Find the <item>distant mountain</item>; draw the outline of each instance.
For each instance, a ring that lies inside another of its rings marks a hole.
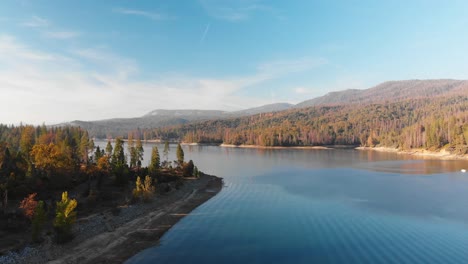
[[[216,110],[198,110],[194,109],[190,110],[172,110],[158,109],[150,112],[141,117],[129,118],[120,118],[92,121],[83,121],[77,120],[67,123],[60,124],[57,126],[66,125],[79,126],[87,130],[91,136],[101,138],[120,136],[125,136],[130,131],[137,129],[144,129],[155,128],[185,124],[191,122],[216,119],[238,117],[239,117],[268,112],[275,112],[285,110],[291,108],[293,105],[285,103],[276,103],[254,108],[231,112]]]
[[[417,99],[426,98],[459,94],[460,95],[468,95],[468,81],[464,80],[454,80],[442,79],[440,80],[416,80],[394,81],[385,82],[369,89],[361,90],[353,89],[329,93],[324,96],[319,97],[299,103],[294,107],[298,108],[323,105],[330,105],[351,104],[355,103],[364,104],[384,102],[397,102],[408,99]]]
[[[287,103],[286,103],[273,103],[275,104],[270,104],[258,107],[232,112],[228,112],[227,115],[238,116],[254,115],[255,114],[271,112],[276,112],[286,110],[291,108],[295,105]]]
[[[94,121],[74,121],[67,124],[69,125],[80,126],[88,130],[91,136],[102,138],[109,136],[125,136],[129,131],[137,129],[147,129],[178,125],[209,120],[213,120],[228,119],[254,115],[264,113],[288,111],[292,111],[291,109],[312,107],[315,106],[340,106],[357,104],[359,107],[371,104],[386,103],[396,103],[411,99],[415,100],[424,99],[432,99],[459,95],[464,96],[468,95],[468,80],[456,80],[442,79],[440,80],[415,80],[393,81],[385,82],[374,87],[362,90],[354,89],[329,93],[326,95],[302,102],[296,105],[292,105],[287,103],[279,103],[271,104],[239,111],[230,112],[217,110],[170,110],[158,109],[150,112],[141,117],[131,118],[122,118]]]
[[[144,115],[143,117],[156,117],[177,118],[194,119],[201,118],[203,119],[219,117],[223,116],[224,114],[229,112],[214,110],[194,110],[196,109],[190,110],[172,110],[158,109],[150,112]]]

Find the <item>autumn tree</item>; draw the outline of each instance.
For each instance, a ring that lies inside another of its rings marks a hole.
[[[141,180],[140,176],[137,177],[134,190],[132,191],[134,199],[138,200],[141,199],[146,202],[150,201],[153,196],[154,196],[155,188],[153,185],[151,177],[147,175],[143,184]]]
[[[30,220],[33,218],[38,202],[35,200],[37,193],[32,193],[23,199],[20,203],[20,204],[19,208],[23,210],[24,215]]]
[[[55,143],[51,143],[47,145],[44,144],[34,145],[30,153],[30,155],[32,158],[35,168],[44,172],[45,172],[48,177],[50,177],[52,173],[60,169],[64,169],[71,170],[72,168],[72,162],[69,156],[65,155]]]
[[[93,141],[89,139],[87,130],[86,132],[85,130],[82,136],[80,141],[79,150],[81,157],[82,161],[87,164],[88,163],[90,151],[93,151],[94,149],[94,143]]]
[[[35,130],[33,126],[25,126],[21,132],[20,147],[21,152],[25,154],[28,158],[29,156],[29,154],[32,148],[35,143]]]

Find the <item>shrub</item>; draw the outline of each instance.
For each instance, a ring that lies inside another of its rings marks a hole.
[[[152,183],[152,179],[148,174],[145,178],[144,184],[143,182],[142,184],[140,176],[137,177],[134,190],[133,191],[133,196],[134,200],[139,200],[141,199],[146,202],[150,201],[153,196],[154,196],[155,188]]]
[[[70,240],[72,237],[72,227],[76,220],[76,212],[74,211],[77,205],[77,201],[74,199],[68,199],[68,192],[63,192],[61,201],[57,202],[56,211],[56,216],[54,222],[54,227],[56,232],[57,238],[57,242],[61,243]]]
[[[27,218],[31,220],[33,217],[38,203],[35,199],[37,193],[33,193],[31,194],[30,194],[21,201],[19,208],[22,209],[23,209],[24,214]]]
[[[183,167],[183,176],[185,177],[189,177],[193,176],[194,168],[194,164],[192,160],[188,161],[190,162],[184,164]]]

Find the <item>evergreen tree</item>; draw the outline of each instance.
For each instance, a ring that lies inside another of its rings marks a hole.
[[[150,163],[148,168],[151,175],[155,175],[157,171],[160,167],[160,159],[159,152],[157,146],[154,146],[152,150],[151,158]]]
[[[44,225],[47,219],[47,215],[45,210],[44,207],[44,202],[40,200],[35,208],[34,214],[32,218],[32,240],[35,242],[39,242]]]
[[[182,148],[180,144],[180,142],[177,147],[176,153],[178,165],[181,166],[183,165],[184,161],[184,153]]]
[[[190,177],[194,175],[194,164],[192,160],[189,160],[189,162],[185,164],[184,165],[183,173],[185,177]]]
[[[133,135],[134,134],[130,133],[128,135],[128,147],[127,145],[128,152],[130,156],[129,167],[132,168],[136,167],[137,163],[137,152],[135,147],[135,143],[133,139]]]
[[[106,153],[107,156],[110,157],[112,156],[113,148],[111,143],[109,139],[108,141],[105,149]]]
[[[124,152],[124,142],[121,138],[117,138],[112,156],[111,163],[115,166],[122,166],[126,165],[126,160]]]
[[[142,145],[141,139],[139,138],[138,137],[136,144],[135,150],[136,154],[136,164],[140,169],[141,165],[143,158],[144,153],[144,149]]]
[[[124,152],[124,142],[121,138],[117,138],[116,141],[111,161],[111,165],[113,172],[115,176],[115,183],[119,185],[125,185],[128,181],[128,173],[129,173]]]
[[[94,159],[96,163],[102,156],[102,154],[101,150],[99,146],[98,145],[94,154]]]
[[[164,158],[167,164],[168,160],[168,157],[170,149],[169,142],[167,141],[165,141],[164,149],[163,152]]]

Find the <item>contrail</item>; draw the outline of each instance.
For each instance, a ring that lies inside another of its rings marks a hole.
[[[202,36],[200,40],[200,44],[201,44],[205,41],[204,40],[206,37],[210,28],[210,24],[207,24]]]

